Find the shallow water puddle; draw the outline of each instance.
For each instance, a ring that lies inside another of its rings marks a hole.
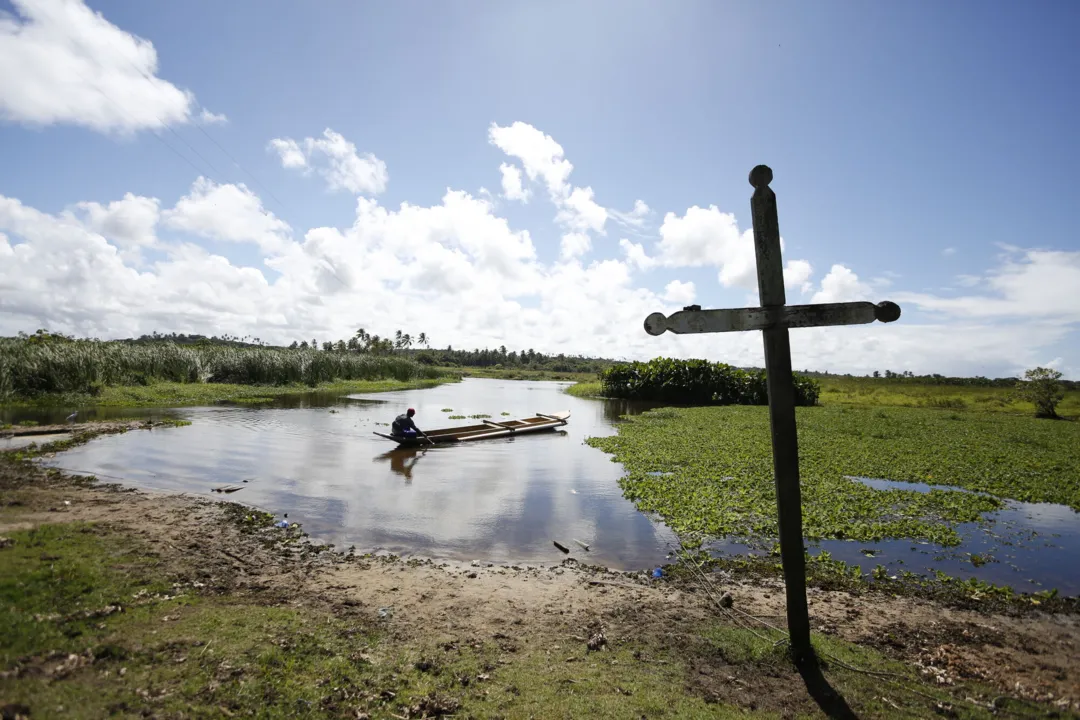
[[[864,542],[838,540],[806,541],[811,556],[826,550],[834,559],[861,567],[863,573],[870,573],[878,565],[884,566],[889,576],[905,571],[932,578],[937,570],[961,579],[974,578],[1028,592],[1053,589],[1066,596],[1080,595],[1080,513],[1062,505],[1003,500],[1005,507],[998,511],[983,514],[983,522],[963,523],[955,526],[962,539],[959,546],[947,548],[923,541],[899,540]],[[850,476],[854,480],[880,490],[905,490],[926,493],[934,489],[973,492],[959,487]],[[767,554],[761,548],[738,542],[720,541],[706,545],[713,554]]]

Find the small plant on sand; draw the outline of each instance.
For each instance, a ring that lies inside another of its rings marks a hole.
[[[1062,376],[1061,372],[1052,369],[1037,367],[1038,368],[1026,370],[1024,380],[1017,383],[1017,392],[1023,399],[1035,404],[1036,417],[1045,418],[1057,418],[1056,406],[1064,397],[1064,389],[1059,381]]]

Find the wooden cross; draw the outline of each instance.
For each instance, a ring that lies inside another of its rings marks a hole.
[[[690,306],[668,317],[660,313],[650,314],[645,321],[645,330],[653,336],[669,331],[679,334],[761,330],[763,334],[781,553],[785,580],[788,627],[795,662],[800,665],[813,657],[807,604],[794,390],[788,328],[891,322],[897,320],[901,313],[899,306],[889,301],[878,303],[858,302],[787,306],[786,302],[775,192],[768,186],[774,177],[770,168],[761,164],[751,171],[749,179],[755,189],[751,201],[759,292],[761,307],[723,310],[701,310],[699,306]]]

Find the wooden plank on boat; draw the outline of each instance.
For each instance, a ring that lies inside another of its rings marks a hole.
[[[537,417],[542,417],[547,419],[560,422],[562,424],[566,424],[566,419],[570,416],[570,412],[566,411],[565,411],[551,415],[541,413],[537,413]]]
[[[512,432],[518,428],[506,424],[486,419],[482,421],[486,424],[510,430]]]

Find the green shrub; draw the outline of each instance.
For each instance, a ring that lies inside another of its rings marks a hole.
[[[1036,409],[1036,417],[1045,418],[1058,418],[1056,408],[1064,396],[1064,388],[1060,381],[1062,373],[1052,369],[1040,367],[1026,371],[1024,380],[1017,383],[1017,390],[1020,397],[1034,404]]]
[[[681,360],[666,358],[656,358],[647,362],[620,363],[600,372],[603,396],[609,397],[666,402],[689,405],[764,405],[768,403],[766,374],[763,370],[747,371],[722,363],[712,363],[701,359]],[[796,405],[807,406],[816,404],[821,391],[817,381],[793,373]]]

